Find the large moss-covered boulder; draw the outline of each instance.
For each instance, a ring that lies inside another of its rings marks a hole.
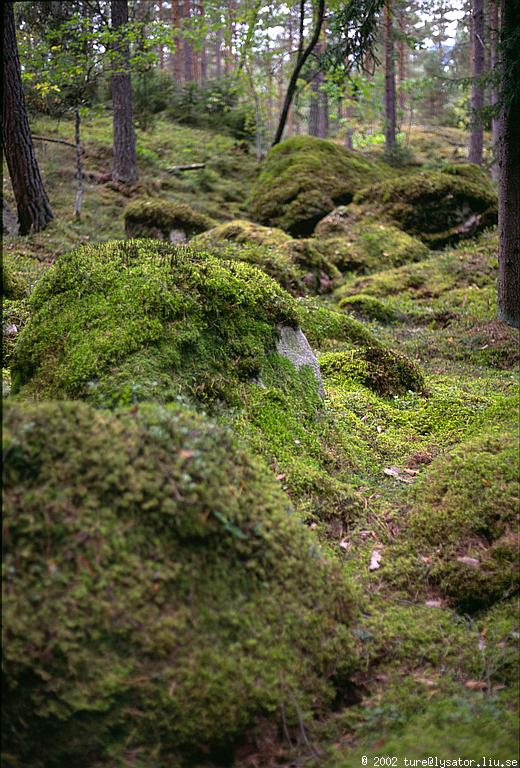
[[[343,351],[326,353],[320,357],[320,365],[324,375],[328,376],[332,382],[362,384],[381,396],[390,396],[403,394],[409,391],[421,393],[425,393],[426,389],[424,378],[418,366],[405,356],[401,354],[378,345],[376,346],[364,346]]]
[[[337,268],[331,261],[324,257],[313,240],[306,239],[296,240],[277,227],[267,227],[244,220],[234,220],[222,224],[193,238],[190,244],[193,248],[211,249],[212,253],[218,253],[227,258],[235,258],[257,266],[280,283],[285,289],[296,295],[300,295],[310,292],[321,293],[330,290],[340,274]]]
[[[115,414],[75,402],[17,403],[4,408],[3,696],[3,747],[8,765],[30,767],[143,765],[152,768],[191,766],[214,758],[218,764],[232,765],[234,748],[257,716],[279,721],[281,710],[294,726],[333,700],[336,685],[346,683],[352,659],[348,628],[353,602],[340,568],[331,562],[294,515],[279,485],[265,468],[236,445],[228,431],[180,406],[166,409],[151,405]]]
[[[431,247],[440,247],[473,235],[497,222],[497,195],[490,180],[473,170],[457,171],[455,166],[447,172],[423,172],[404,177],[391,179],[368,187],[356,195],[355,202],[391,221],[410,234],[420,239]]]
[[[319,222],[313,236],[313,241],[320,252],[343,272],[369,273],[423,259],[428,255],[428,247],[417,238],[412,236],[394,224],[379,217],[374,216],[362,206],[353,204],[338,207]]]
[[[436,588],[455,606],[465,612],[483,608],[518,591],[520,570],[518,528],[520,489],[518,474],[518,401],[513,398],[505,413],[492,413],[488,424],[475,429],[473,434],[458,446],[432,463],[428,471],[415,486],[411,508],[399,539],[386,555],[390,575],[409,588]]]
[[[266,158],[260,175],[250,198],[250,210],[254,218],[266,225],[279,227],[292,235],[305,236],[310,234],[320,219],[339,205],[350,203],[356,193],[368,183],[378,181],[389,176],[392,172],[384,164],[371,161],[330,141],[306,136],[298,136],[289,139],[271,149]]]
[[[276,282],[254,266],[150,240],[118,241],[82,247],[61,257],[40,280],[30,300],[32,317],[18,338],[14,366],[14,390],[25,384],[25,392],[35,397],[87,398],[96,403],[110,405],[146,399],[169,401],[184,395],[199,401],[236,400],[240,384],[257,377],[267,354],[275,351],[281,325],[298,326],[297,304]]]
[[[204,231],[212,227],[214,222],[205,215],[185,204],[153,198],[132,201],[124,210],[125,232],[128,238],[143,237],[150,237],[175,243],[184,243],[194,235]]]

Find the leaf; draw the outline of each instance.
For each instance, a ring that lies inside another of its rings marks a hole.
[[[379,569],[382,556],[380,549],[374,549],[371,558],[369,566],[369,571],[373,571]]]
[[[473,568],[480,568],[480,562],[475,558],[467,556],[463,556],[461,557],[457,557],[457,561],[463,564]]]
[[[470,680],[465,683],[465,687],[470,690],[484,690],[488,687],[487,683],[483,681]]]

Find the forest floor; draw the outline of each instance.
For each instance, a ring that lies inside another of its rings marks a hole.
[[[498,468],[511,460],[511,445],[518,441],[518,335],[495,320],[497,234],[491,230],[454,248],[429,253],[422,261],[366,275],[347,275],[333,294],[315,299],[324,307],[337,307],[340,299],[361,294],[366,298],[352,309],[368,330],[389,348],[404,353],[419,365],[425,377],[426,393],[382,396],[362,386],[350,386],[330,372],[325,375],[325,408],[344,444],[330,462],[332,479],[347,483],[356,501],[348,514],[308,514],[306,522],[351,576],[359,604],[355,633],[358,660],[349,685],[338,699],[335,711],[323,713],[284,739],[267,723],[261,723],[235,762],[240,767],[299,766],[338,768],[373,765],[376,755],[398,759],[378,764],[404,766],[404,758],[517,758],[519,602],[513,596],[496,601],[496,542],[489,532],[511,487],[495,482]],[[111,155],[109,117],[92,116],[83,122],[86,183],[81,220],[72,219],[75,190],[74,149],[63,145],[37,142],[37,151],[56,218],[44,232],[24,238],[7,238],[3,246],[31,287],[58,256],[79,244],[124,237],[123,209],[131,197],[106,180]],[[131,196],[149,193],[188,204],[218,220],[247,217],[246,201],[258,168],[254,156],[230,138],[157,120],[153,130],[138,133],[140,179]],[[426,163],[442,151],[451,159],[461,136],[414,131],[414,150]],[[296,445],[289,463],[307,472],[306,439],[296,421],[287,424],[287,440]],[[72,123],[39,119],[32,125],[34,134],[72,139]],[[178,175],[168,173],[169,166],[205,161],[205,169]],[[317,351],[319,357],[340,347],[326,339]],[[501,531],[505,569],[508,561],[507,532]],[[347,473],[341,465],[344,450],[353,460]],[[504,468],[505,476],[518,474],[513,452],[512,466]],[[473,518],[486,516],[487,527]]]

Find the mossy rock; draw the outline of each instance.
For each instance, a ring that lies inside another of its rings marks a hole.
[[[328,353],[320,357],[320,365],[323,375],[342,382],[349,381],[362,384],[381,396],[389,396],[412,392],[425,393],[426,389],[424,378],[418,366],[402,354],[384,348],[379,345]]]
[[[115,414],[75,402],[14,403],[4,408],[3,705],[3,747],[11,765],[51,768],[67,765],[124,765],[130,755],[139,755],[139,764],[157,768],[198,764],[198,758],[232,764],[234,749],[257,716],[279,720],[282,706],[290,725],[333,702],[336,684],[345,683],[353,662],[349,631],[353,599],[340,569],[328,558],[292,511],[278,484],[262,464],[236,446],[230,432],[180,406],[166,409],[151,405]]]
[[[28,296],[28,288],[22,276],[16,269],[16,267],[11,258],[3,254],[2,259],[2,299],[21,300]]]
[[[450,172],[422,172],[401,178],[392,179],[368,187],[356,195],[355,202],[366,206],[393,222],[407,232],[419,238],[431,247],[438,248],[473,235],[497,222],[497,196],[490,180],[475,180],[475,175],[454,174]]]
[[[339,271],[332,263],[322,256],[311,240],[295,240],[280,229],[273,227],[267,227],[244,220],[234,220],[222,224],[193,238],[190,244],[193,248],[211,249],[212,253],[219,253],[225,258],[235,258],[256,265],[278,282],[287,290],[296,295],[302,295],[309,292],[320,293],[330,290],[339,276]]]
[[[467,613],[484,608],[518,591],[520,569],[518,531],[519,489],[518,468],[518,401],[513,398],[508,410],[509,418],[505,420],[496,418],[494,424],[478,430],[450,452],[434,461],[414,489],[412,505],[401,539],[387,555],[390,565],[390,574],[402,583],[434,585],[459,609]]]
[[[327,341],[337,342],[357,346],[378,346],[379,342],[374,334],[362,323],[344,312],[317,304],[317,300],[302,300],[298,308],[298,320],[309,342],[317,348],[322,348]]]
[[[152,240],[114,241],[94,246],[84,246],[59,258],[40,280],[30,300],[31,319],[18,337],[13,368],[13,388],[16,392],[23,384],[25,393],[36,397],[87,398],[92,402],[109,406],[147,399],[166,402],[183,395],[198,401],[237,400],[240,384],[258,376],[266,355],[275,350],[279,325],[298,326],[297,304],[277,283],[255,267],[236,261],[231,261]]]
[[[412,262],[419,261],[428,255],[428,247],[418,239],[410,235],[391,223],[375,218],[361,206],[352,204],[348,206],[340,206],[319,222],[314,233],[314,241],[319,251],[343,272],[370,273]]]
[[[392,171],[382,163],[373,162],[330,141],[307,136],[298,136],[289,139],[271,149],[264,162],[261,173],[253,189],[249,204],[250,210],[254,218],[263,224],[278,227],[295,236],[306,236],[310,234],[320,219],[339,205],[349,203],[353,198],[354,194],[368,183],[378,181],[391,175]]]
[[[141,237],[151,237],[176,243],[184,243],[194,235],[211,228],[215,223],[208,217],[185,204],[152,198],[132,201],[124,210],[125,232],[128,238]]]
[[[385,324],[390,323],[397,319],[398,315],[394,309],[387,303],[382,300],[370,295],[361,293],[341,299],[339,303],[339,307],[369,320],[375,320]]]

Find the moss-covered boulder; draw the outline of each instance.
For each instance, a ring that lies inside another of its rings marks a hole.
[[[124,210],[125,232],[128,238],[143,237],[150,237],[175,243],[184,243],[194,235],[211,228],[214,222],[205,215],[185,204],[153,198],[132,201]]]
[[[423,259],[428,255],[428,247],[417,238],[412,236],[393,224],[383,219],[375,217],[362,206],[352,204],[348,206],[340,206],[320,221],[315,230],[312,241],[320,252],[343,272],[369,273]]]
[[[382,323],[390,323],[397,319],[399,315],[393,307],[383,300],[368,294],[359,293],[342,298],[339,302],[339,307],[354,314],[366,319],[378,321]]]
[[[420,584],[438,589],[460,610],[467,612],[485,607],[518,591],[520,570],[518,528],[520,486],[518,475],[518,401],[513,398],[507,409],[506,418],[492,413],[492,423],[475,429],[472,435],[451,451],[434,461],[414,489],[411,509],[399,542],[386,554],[390,574],[400,583],[418,588]]]
[[[287,290],[296,295],[300,295],[310,292],[320,293],[328,291],[333,287],[340,274],[337,268],[322,255],[312,240],[297,240],[275,227],[267,227],[244,220],[234,220],[222,224],[193,238],[189,245],[194,248],[210,249],[212,253],[219,254],[228,259],[237,259],[257,266],[277,281]]]
[[[348,629],[353,601],[339,567],[333,565],[292,512],[285,495],[264,467],[235,445],[230,432],[180,406],[166,409],[151,405],[116,414],[73,402],[11,403],[4,410],[3,694],[3,747],[11,765],[51,768],[66,765],[140,765],[157,768],[198,764],[198,758],[231,765],[234,748],[257,716],[279,721],[281,710],[294,725],[333,701],[335,685],[346,681],[352,661]]]
[[[430,246],[437,248],[471,236],[497,222],[497,195],[490,180],[483,178],[477,180],[476,174],[472,171],[468,173],[438,172],[423,172],[400,178],[391,179],[368,187],[356,195],[355,202],[367,206],[372,211],[395,223],[405,231],[417,237]]]
[[[389,396],[402,394],[409,391],[423,393],[426,389],[424,378],[419,368],[405,356],[379,346],[365,346],[355,349],[328,353],[320,357],[320,366],[324,375],[341,383],[351,381],[356,384],[362,384],[382,396]]]
[[[145,399],[170,401],[182,394],[198,401],[237,400],[240,384],[257,376],[267,354],[275,351],[279,325],[298,326],[297,304],[277,283],[255,267],[238,261],[227,261],[203,252],[197,252],[152,240],[118,241],[82,247],[61,257],[40,280],[30,300],[32,314],[17,343],[14,365],[14,389],[25,384],[25,391],[35,397],[86,398],[98,404],[111,405]]]
[[[261,173],[251,195],[249,206],[253,217],[263,224],[279,227],[292,235],[307,236],[312,232],[318,221],[337,206],[351,202],[355,193],[368,183],[378,181],[391,175],[390,169],[383,164],[371,161],[330,141],[307,136],[298,136],[289,139],[271,149],[264,162]]]

